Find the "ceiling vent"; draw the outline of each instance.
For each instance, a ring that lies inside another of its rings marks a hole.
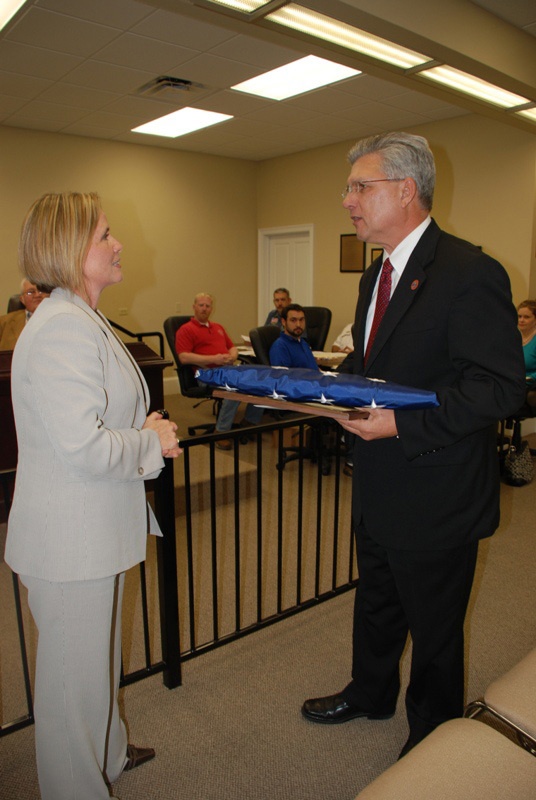
[[[205,88],[203,85],[189,80],[177,78],[170,76],[159,76],[144,85],[138,90],[137,94],[145,96],[158,96],[158,98],[167,99],[174,96],[179,92],[191,92]]]

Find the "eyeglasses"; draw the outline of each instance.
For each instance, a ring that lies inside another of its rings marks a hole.
[[[47,293],[36,290],[29,290],[22,293],[22,294],[30,297],[35,296],[42,296],[46,294]]]
[[[353,193],[360,194],[367,188],[368,184],[378,182],[393,182],[403,180],[403,179],[374,179],[354,182],[346,186],[344,190],[341,195],[344,200],[349,194]]]

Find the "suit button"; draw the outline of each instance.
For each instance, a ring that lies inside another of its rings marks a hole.
[[[138,473],[141,475],[145,474],[144,473],[144,469],[141,467],[138,468]]]

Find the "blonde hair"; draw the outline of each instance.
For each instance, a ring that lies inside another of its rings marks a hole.
[[[30,207],[23,224],[19,244],[19,264],[22,272],[30,282],[49,291],[58,287],[74,291],[79,290],[83,284],[83,268],[91,242],[101,211],[100,197],[95,193],[64,192],[45,194]]]
[[[214,299],[212,295],[206,292],[200,292],[195,295],[194,300],[194,305],[200,298],[204,297],[208,297],[213,303]]]

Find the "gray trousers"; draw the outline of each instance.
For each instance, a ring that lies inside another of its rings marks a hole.
[[[123,574],[102,579],[59,583],[20,575],[21,582],[28,588],[29,606],[39,632],[36,668],[35,699],[35,736],[38,774],[42,800],[110,800],[108,785],[119,777],[126,762],[127,736],[125,726],[120,717],[117,700],[121,659],[121,613],[124,578]]]

